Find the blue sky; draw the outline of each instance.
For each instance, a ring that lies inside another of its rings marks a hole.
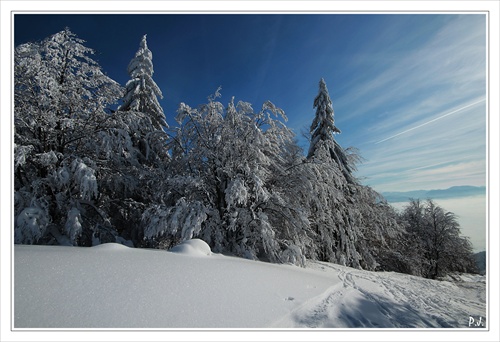
[[[445,188],[457,185],[486,185],[486,133],[487,113],[486,18],[484,14],[251,14],[97,15],[15,15],[14,20],[14,44],[40,40],[67,26],[97,52],[95,57],[108,75],[123,85],[129,78],[125,69],[138,48],[141,37],[147,33],[155,70],[153,77],[163,92],[164,98],[161,102],[170,125],[175,125],[174,115],[180,101],[195,107],[222,86],[222,103],[227,103],[232,97],[252,103],[256,110],[268,99],[286,111],[289,118],[287,125],[300,136],[301,131],[308,128],[314,117],[313,100],[317,93],[320,77],[325,79],[333,102],[336,124],[343,132],[335,137],[343,147],[355,146],[365,160],[356,175],[379,192]],[[307,152],[307,142],[302,141],[303,146]]]

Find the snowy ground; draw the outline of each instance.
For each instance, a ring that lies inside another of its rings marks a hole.
[[[136,249],[117,244],[106,244],[90,248],[15,245],[14,250],[14,274],[13,321],[15,329],[34,328],[243,328],[275,329],[290,328],[466,328],[467,332],[472,318],[484,328],[488,323],[486,315],[486,285],[484,277],[468,275],[437,281],[395,273],[363,271],[322,262],[308,262],[307,268],[258,262],[211,253],[209,247],[200,240],[192,240],[172,251]]]

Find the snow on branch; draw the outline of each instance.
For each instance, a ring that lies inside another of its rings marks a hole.
[[[22,243],[31,244],[35,243],[44,235],[46,230],[49,223],[49,219],[46,212],[40,208],[34,207],[28,207],[23,210],[17,217],[15,235],[14,239],[15,243]]]
[[[202,224],[207,218],[206,210],[200,201],[188,201],[184,198],[181,198],[177,201],[175,206],[169,207],[162,205],[152,205],[145,211],[142,217],[142,223],[144,227],[144,234],[145,238],[152,238],[158,236],[166,235],[179,236],[181,240],[188,240],[200,232]]]

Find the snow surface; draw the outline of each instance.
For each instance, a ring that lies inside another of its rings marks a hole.
[[[169,251],[131,248],[114,243],[88,248],[79,247],[14,245],[14,328],[227,328],[469,328],[470,316],[487,324],[485,277],[468,275],[456,276],[440,281],[389,272],[369,272],[327,263],[308,261],[306,268],[253,261],[212,253],[205,242],[193,239]]]

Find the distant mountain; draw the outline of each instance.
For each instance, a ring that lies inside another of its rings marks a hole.
[[[383,192],[382,194],[387,201],[392,203],[397,202],[406,202],[410,199],[443,199],[481,195],[486,195],[486,187],[484,186],[479,187],[473,186],[455,186],[447,189],[429,190],[418,190],[403,192]]]
[[[482,251],[475,254],[474,255],[479,272],[481,275],[485,275],[486,273],[486,251]]]

